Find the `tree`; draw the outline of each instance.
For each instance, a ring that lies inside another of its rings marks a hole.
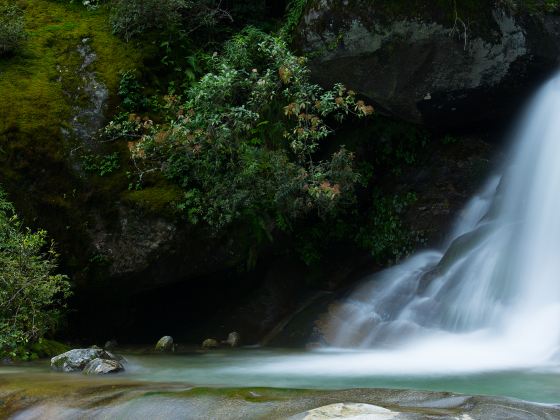
[[[67,276],[55,273],[57,266],[57,256],[52,243],[48,243],[46,232],[42,230],[34,232],[24,228],[15,213],[12,205],[7,201],[4,193],[0,191],[0,356],[25,357],[29,346],[36,342],[46,334],[56,328],[63,314],[65,299],[70,295],[70,286]]]

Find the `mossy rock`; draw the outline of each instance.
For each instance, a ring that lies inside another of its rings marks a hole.
[[[151,214],[158,215],[165,214],[169,215],[173,214],[176,205],[182,198],[184,193],[181,189],[172,185],[167,186],[160,186],[148,187],[143,189],[124,192],[122,196],[123,202],[140,208]]]

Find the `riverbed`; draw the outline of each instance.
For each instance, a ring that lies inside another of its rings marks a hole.
[[[279,350],[240,349],[236,350],[163,355],[157,354],[126,354],[126,372],[103,377],[92,377],[81,374],[68,374],[51,372],[48,361],[0,367],[0,415],[23,419],[62,418],[134,418],[152,416],[159,413],[155,418],[208,418],[229,413],[226,418],[283,418],[328,403],[349,401],[371,403],[402,411],[404,406],[410,413],[418,413],[421,407],[428,407],[443,418],[453,418],[458,413],[470,412],[475,407],[508,407],[513,409],[546,410],[537,417],[546,419],[551,409],[551,418],[560,418],[560,372],[555,367],[448,375],[436,374],[415,374],[375,375],[367,368],[361,373],[355,370],[345,376],[336,369],[313,372],[303,369],[301,373],[288,369],[282,371],[281,367],[304,362],[320,359],[334,363],[338,360],[344,361],[356,354],[364,357],[364,352],[330,351],[326,353]],[[484,395],[492,397],[470,397],[473,395]]]

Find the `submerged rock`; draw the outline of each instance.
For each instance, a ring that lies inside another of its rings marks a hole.
[[[219,342],[218,340],[209,338],[209,339],[204,340],[202,344],[202,348],[207,349],[211,349],[218,348],[219,346]]]
[[[98,358],[89,362],[84,368],[83,373],[87,375],[95,375],[115,373],[125,370],[123,366],[119,361],[114,360],[102,359]]]
[[[227,339],[224,343],[230,346],[231,347],[238,347],[241,343],[241,337],[239,333],[235,332],[232,332],[228,334],[228,338]]]
[[[290,417],[291,419],[312,420],[317,420],[337,418],[352,419],[388,420],[397,418],[402,419],[407,417],[401,417],[401,413],[395,412],[376,405],[357,403],[336,403],[310,410],[302,414]]]
[[[96,359],[100,359],[118,361],[116,356],[111,353],[101,349],[95,348],[91,348],[87,349],[74,349],[52,358],[51,361],[51,369],[64,372],[74,372],[83,370],[89,362]]]
[[[156,352],[157,351],[164,352],[169,352],[174,350],[174,342],[172,337],[170,336],[163,336],[157,343],[155,347]]]

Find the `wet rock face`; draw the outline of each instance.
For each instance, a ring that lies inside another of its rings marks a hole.
[[[314,57],[311,63],[314,77],[324,85],[341,82],[369,98],[386,112],[411,121],[431,125],[465,126],[470,123],[492,119],[506,114],[517,100],[522,101],[537,82],[556,69],[559,50],[558,33],[559,18],[534,14],[521,10],[511,10],[492,2],[482,2],[478,11],[445,10],[426,0],[417,1],[407,7],[399,7],[401,0],[390,6],[381,2],[314,0],[298,30],[300,48]]]
[[[123,366],[120,361],[97,358],[89,362],[84,368],[83,373],[87,375],[101,375],[120,372],[124,370]]]
[[[211,275],[218,271],[235,265],[242,257],[242,252],[235,249],[235,243],[232,239],[211,238],[202,231],[186,224],[179,220],[147,214],[140,209],[117,203],[112,218],[92,213],[93,221],[88,228],[88,232],[94,253],[104,260],[109,278],[118,279],[124,287],[130,285],[136,293],[179,282],[184,280]]]
[[[93,145],[93,138],[104,125],[105,121],[105,113],[109,96],[109,92],[106,86],[99,78],[95,70],[95,64],[97,60],[97,55],[91,45],[91,39],[83,38],[73,54],[78,56],[76,66],[67,68],[58,67],[59,75],[59,80],[63,86],[63,90],[72,109],[72,116],[69,122],[69,128],[62,129],[65,139],[75,140],[82,144]]]

